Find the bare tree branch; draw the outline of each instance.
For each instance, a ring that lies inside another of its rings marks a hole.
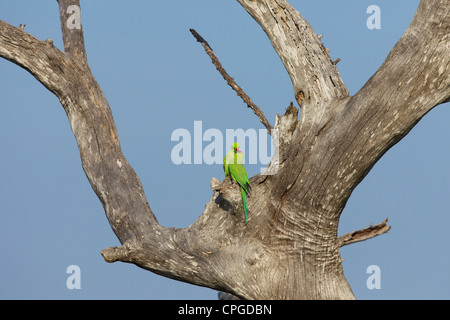
[[[329,55],[328,51],[321,42],[319,37],[309,23],[285,0],[267,0],[263,1],[237,0],[263,29],[269,38],[275,50],[280,57],[293,83],[295,97],[299,105],[304,108],[321,106],[324,102],[345,97],[349,95],[336,67]]]
[[[65,52],[76,55],[82,61],[86,62],[87,56],[85,48],[83,31],[81,21],[81,10],[79,0],[57,0],[59,4],[60,20]]]
[[[239,283],[244,283],[247,273],[240,273],[246,269],[250,272],[256,250],[261,244],[245,244],[245,229],[236,221],[242,206],[240,190],[234,185],[226,190],[221,198],[215,191],[212,199],[199,219],[187,229],[167,228],[160,225],[150,208],[141,183],[135,172],[123,155],[111,110],[103,93],[82,56],[72,52],[80,52],[74,41],[70,47],[71,52],[62,52],[47,41],[41,41],[22,30],[0,20],[0,56],[24,68],[34,76],[47,88],[58,97],[67,115],[79,149],[82,166],[91,185],[102,204],[111,227],[123,246],[104,249],[101,253],[107,262],[121,261],[134,264],[152,272],[174,279],[227,292],[232,292],[241,297],[258,297],[258,293],[247,295],[245,287],[235,291]],[[229,265],[239,264],[242,269],[226,268],[227,260]],[[254,226],[247,229],[252,235],[258,229]],[[255,186],[253,194],[257,195],[259,187]],[[257,219],[257,208],[252,219]],[[230,242],[232,238],[241,240]]]
[[[227,82],[227,83],[247,105],[257,115],[261,122],[266,128],[269,136],[273,127],[266,118],[262,111],[252,100],[226,71],[223,67],[210,46],[203,37],[198,34],[194,29],[189,29],[198,42],[200,42],[211,59],[214,65],[219,72]]]
[[[367,240],[377,236],[388,232],[392,228],[387,225],[388,217],[384,221],[376,225],[375,226],[371,225],[367,228],[352,232],[339,237],[337,240],[337,245],[340,247],[350,244],[358,242]]]
[[[334,208],[328,212],[329,216],[338,218],[353,190],[382,156],[411,130],[425,114],[447,99],[450,94],[450,64],[448,58],[450,54],[449,38],[450,30],[449,12],[450,0],[423,0],[420,4],[413,20],[405,33],[394,47],[380,68],[354,96],[336,100],[324,104],[319,110],[303,115],[291,146],[292,159],[275,178],[281,183],[285,181],[284,187],[280,187],[279,197],[283,195],[283,190],[289,189],[288,195],[291,201],[313,203],[321,212],[326,208]],[[294,182],[289,178],[296,167],[301,169]],[[305,217],[292,216],[294,222]],[[301,211],[287,210],[292,213]]]
[[[18,65],[28,71],[49,90],[53,92],[61,92],[66,84],[64,80],[63,70],[67,68],[67,66],[70,62],[63,53],[47,41],[41,41],[29,34],[21,28],[14,27],[5,22],[0,20],[0,56]],[[40,60],[38,64],[36,60]]]
[[[339,218],[353,190],[389,148],[402,139],[424,115],[437,105],[449,100],[450,90],[449,36],[450,32],[450,0],[422,0],[411,24],[379,69],[355,96],[349,97],[333,62],[309,24],[284,0],[270,0],[260,1],[238,0],[264,29],[282,60],[292,80],[297,101],[303,108],[298,122],[298,109],[291,104],[282,117],[277,116],[276,127],[280,129],[281,166],[277,173],[269,176],[257,175],[250,179],[253,189],[252,197],[248,199],[248,225],[242,219],[243,206],[240,189],[236,183],[211,181],[212,195],[203,212],[192,225],[184,229],[163,227],[159,224],[148,203],[140,180],[122,153],[116,128],[108,102],[87,64],[82,31],[77,22],[67,25],[66,20],[77,12],[69,6],[79,6],[79,1],[59,0],[65,52],[61,52],[49,41],[40,41],[23,30],[0,21],[0,56],[26,69],[47,88],[58,97],[66,113],[78,145],[82,166],[91,185],[101,202],[110,225],[123,246],[104,249],[101,253],[107,262],[123,261],[170,278],[230,293],[242,299],[353,299],[354,295],[344,275],[339,250],[340,246],[364,240],[388,231],[387,221],[337,238]],[[215,64],[224,71],[205,39],[197,37]],[[225,72],[232,89],[243,92]],[[264,117],[262,121],[268,130],[272,127]]]

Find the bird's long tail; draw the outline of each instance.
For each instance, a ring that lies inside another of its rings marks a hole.
[[[247,225],[247,202],[246,191],[241,186],[241,191],[243,202],[244,209],[245,215],[245,222]]]

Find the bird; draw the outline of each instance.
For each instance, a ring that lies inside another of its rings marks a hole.
[[[245,215],[245,222],[247,225],[247,197],[250,197],[250,193],[251,187],[248,179],[246,170],[243,163],[244,156],[242,152],[239,148],[239,144],[235,141],[224,158],[223,162],[223,166],[225,177],[230,177],[230,179],[235,181],[239,184],[241,191]]]

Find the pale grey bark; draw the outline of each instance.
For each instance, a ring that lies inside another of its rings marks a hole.
[[[269,38],[274,48],[280,57],[292,81],[297,102],[305,108],[319,106],[328,101],[348,96],[349,94],[340,76],[335,63],[331,59],[327,50],[309,23],[285,0],[264,0],[260,1],[244,0],[237,0],[263,29]]]
[[[68,29],[64,23],[69,5],[79,5],[79,0],[59,0],[60,13],[65,52],[61,52],[49,41],[40,41],[23,30],[0,20],[0,56],[26,69],[61,101],[78,144],[82,165],[87,177],[104,208],[109,223],[123,246],[103,250],[102,254],[107,262],[121,261],[133,263],[142,268],[170,278],[227,292],[246,299],[353,299],[354,295],[343,273],[339,247],[353,240],[371,238],[371,229],[338,238],[337,233],[340,215],[353,190],[385,152],[407,134],[418,121],[435,106],[449,100],[450,92],[449,64],[450,0],[422,0],[411,24],[379,69],[355,96],[349,96],[335,65],[312,28],[295,9],[284,0],[238,0],[265,31],[284,64],[293,82],[293,95],[302,108],[299,122],[297,107],[289,106],[283,116],[277,116],[275,127],[279,129],[280,141],[279,172],[272,176],[257,175],[251,178],[252,196],[248,201],[249,219],[247,224],[241,219],[242,203],[239,189],[227,179],[222,182],[212,178],[211,185],[213,194],[204,211],[192,225],[185,229],[167,228],[159,225],[147,201],[140,181],[122,153],[112,114],[105,96],[89,69],[81,29]],[[380,225],[376,232],[386,231],[387,226]]]

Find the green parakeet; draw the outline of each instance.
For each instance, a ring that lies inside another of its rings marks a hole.
[[[224,172],[226,177],[230,176],[232,180],[236,181],[240,185],[245,215],[245,223],[247,223],[247,196],[249,196],[251,188],[248,179],[246,170],[243,164],[244,155],[240,149],[239,151],[239,145],[236,141],[230,149],[224,158],[223,165]]]

